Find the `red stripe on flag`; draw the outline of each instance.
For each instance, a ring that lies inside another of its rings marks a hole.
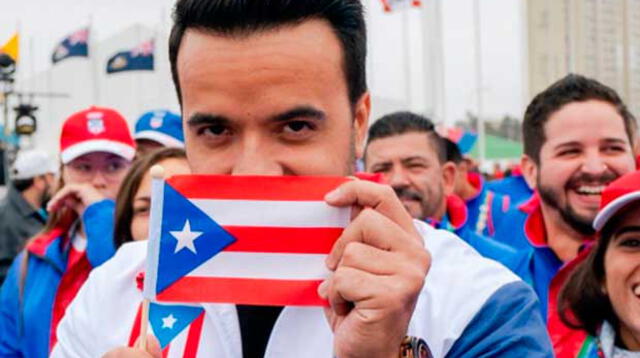
[[[318,254],[328,254],[331,250],[335,242],[340,236],[343,230],[342,228],[291,228],[269,227],[249,227],[225,226],[224,229],[230,234],[235,237],[237,241],[225,248],[224,251],[241,252],[291,253]]]
[[[322,280],[280,280],[208,277],[184,277],[176,282],[160,293],[156,297],[158,301],[177,302],[233,303],[238,304],[280,306],[326,306],[327,302],[318,296],[317,289]]]
[[[213,199],[246,200],[299,201],[323,201],[325,194],[333,190],[341,184],[351,179],[343,177],[318,177],[284,176],[271,177],[265,176],[178,175],[169,178],[166,182],[185,197],[193,199]]]
[[[202,312],[190,325],[186,342],[185,347],[183,358],[196,358],[197,354],[205,313],[206,312]]]

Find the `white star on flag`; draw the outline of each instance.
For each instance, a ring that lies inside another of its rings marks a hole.
[[[187,219],[184,226],[181,231],[170,231],[170,234],[176,238],[177,242],[174,253],[176,253],[184,248],[187,248],[195,254],[197,253],[194,245],[194,241],[204,232],[191,231],[190,223]]]
[[[162,328],[166,328],[173,329],[173,327],[177,320],[171,313],[169,316],[162,318],[162,322],[163,322]]]

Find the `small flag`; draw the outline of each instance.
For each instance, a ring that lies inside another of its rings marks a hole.
[[[194,322],[200,316],[204,314],[203,307],[179,305],[167,305],[154,303],[150,303],[149,308],[149,323],[155,336],[158,340],[162,349],[168,346],[174,339]]]
[[[384,11],[387,12],[398,11],[396,10],[405,9],[411,7],[421,7],[421,0],[381,0],[383,7]]]
[[[128,51],[122,51],[115,54],[107,61],[106,72],[110,74],[124,71],[143,70],[154,71],[154,39],[142,43],[133,49]]]
[[[461,128],[454,127],[447,129],[446,133],[446,137],[458,145],[459,149],[462,154],[468,154],[473,148],[478,138],[478,134],[470,131],[467,131]]]
[[[66,37],[57,45],[52,54],[51,60],[53,64],[55,64],[70,57],[88,57],[88,49],[89,27],[78,30]]]
[[[18,62],[19,54],[19,37],[18,33],[16,33],[1,47],[0,48],[0,52],[4,53],[12,58],[16,63]]]
[[[153,179],[149,246],[144,291],[146,299],[162,302],[201,302],[267,305],[321,306],[326,303],[317,295],[317,287],[329,274],[325,264],[326,257],[350,220],[350,209],[332,207],[324,202],[324,195],[350,179],[339,177],[286,177],[182,175],[163,180]]]

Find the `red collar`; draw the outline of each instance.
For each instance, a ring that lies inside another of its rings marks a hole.
[[[530,199],[519,206],[518,209],[527,214],[527,217],[525,221],[524,228],[525,235],[532,245],[539,247],[547,247],[547,239],[544,219],[542,213],[540,199],[536,191]]]
[[[59,224],[50,231],[45,233],[35,238],[27,244],[26,249],[29,252],[39,256],[45,256],[47,250],[51,243],[57,238],[62,237],[67,241],[67,234],[69,229],[75,220],[75,216],[70,216],[66,218],[61,220]]]
[[[482,190],[484,186],[484,181],[482,177],[479,173],[473,172],[469,172],[467,175],[467,180],[471,185],[473,187],[477,190],[475,194],[465,201],[469,202],[477,198],[482,192]]]
[[[466,224],[468,218],[468,214],[467,207],[463,199],[455,195],[449,195],[446,199],[446,205],[447,215],[449,222],[454,229],[454,230],[458,230]]]

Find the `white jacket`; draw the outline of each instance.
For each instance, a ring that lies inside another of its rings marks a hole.
[[[424,338],[435,357],[454,356],[552,356],[551,348],[533,291],[508,270],[496,262],[483,258],[464,242],[449,232],[435,229],[416,220],[416,225],[432,255],[432,264],[411,320],[408,334]],[[58,342],[51,357],[98,357],[114,348],[127,345],[143,294],[136,286],[136,276],[144,270],[147,242],[134,242],[123,245],[111,260],[94,270],[69,308],[58,328]],[[332,357],[332,333],[321,308],[285,307],[276,321],[264,357]],[[241,335],[235,306],[228,304],[204,304],[206,313],[197,350],[197,357],[242,357]],[[168,357],[182,357],[189,329],[185,329],[170,344]]]

